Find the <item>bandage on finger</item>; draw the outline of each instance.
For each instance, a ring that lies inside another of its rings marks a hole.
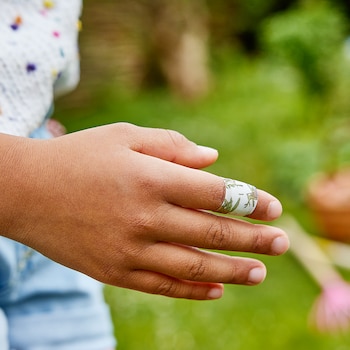
[[[225,197],[220,207],[217,212],[221,213],[234,215],[239,216],[246,216],[252,214],[256,207],[258,202],[258,197],[257,190],[255,186],[236,180],[224,178],[225,193]]]

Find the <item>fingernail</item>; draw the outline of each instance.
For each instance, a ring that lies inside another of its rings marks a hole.
[[[221,288],[214,288],[210,289],[207,295],[207,298],[210,299],[218,299],[222,297],[223,293],[223,289]]]
[[[268,207],[267,213],[269,217],[269,218],[274,219],[279,217],[282,213],[282,207],[281,203],[277,200],[275,200],[271,202]]]
[[[217,157],[218,155],[218,151],[215,149],[210,147],[198,145],[197,146],[200,150],[203,153],[208,156],[209,155],[215,157],[213,156]]]
[[[277,255],[283,254],[284,253],[288,250],[289,246],[289,240],[287,236],[279,236],[273,240],[271,247],[273,253]]]
[[[253,285],[261,283],[265,279],[266,275],[266,269],[261,267],[257,267],[250,270],[248,277],[248,284],[252,284]]]

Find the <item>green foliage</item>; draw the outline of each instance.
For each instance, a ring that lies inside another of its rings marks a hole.
[[[211,34],[215,44],[219,43],[225,45],[232,45],[233,42],[241,41],[244,47],[253,51],[256,50],[256,38],[259,26],[262,20],[267,16],[273,12],[279,11],[288,7],[297,0],[252,0],[248,1],[242,0],[217,0],[215,1],[207,1],[207,5],[209,9],[211,24]]]
[[[319,137],[317,144],[318,148],[317,159],[311,162],[318,165],[318,170],[330,173],[336,171],[340,165],[350,160],[343,156],[349,154],[344,151],[348,142],[350,106],[348,96],[350,86],[349,71],[349,59],[344,52],[347,27],[346,20],[342,12],[332,2],[324,1],[302,1],[298,6],[291,10],[272,17],[266,20],[262,27],[262,41],[266,51],[271,55],[280,59],[291,66],[299,73],[306,88],[305,95],[305,103],[309,106],[305,106],[305,120],[311,121]],[[313,105],[319,105],[319,113],[313,121],[308,113]],[[293,149],[298,149],[298,145],[294,144]],[[306,146],[301,141],[300,145]]]
[[[267,20],[262,29],[262,37],[266,47],[269,51],[284,59],[300,71],[309,90],[313,93],[324,95],[328,93],[334,81],[332,78],[335,71],[336,58],[339,54],[344,43],[346,24],[344,16],[337,8],[330,3],[325,1],[304,1],[300,5],[289,11],[277,15]]]

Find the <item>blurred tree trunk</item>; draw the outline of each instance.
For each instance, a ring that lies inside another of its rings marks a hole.
[[[193,98],[201,96],[207,92],[209,88],[208,54],[208,45],[207,12],[205,6],[204,1],[200,0],[187,1],[183,0],[170,1],[166,0],[158,0],[153,2],[152,16],[153,18],[152,34],[154,43],[155,51],[158,57],[161,70],[172,88],[176,92],[187,98]]]
[[[207,12],[204,0],[195,0],[191,1],[183,0],[114,0],[91,1],[85,0],[83,16],[83,31],[81,35],[82,65],[82,80],[88,84],[106,79],[109,82],[116,82],[123,85],[127,89],[136,90],[164,80],[173,92],[187,99],[197,98],[203,95],[208,91],[210,84],[210,73],[208,67],[208,45]]]

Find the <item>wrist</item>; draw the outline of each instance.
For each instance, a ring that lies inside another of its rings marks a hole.
[[[1,195],[0,208],[0,234],[9,238],[20,241],[24,240],[21,233],[25,231],[22,230],[28,207],[33,200],[29,194],[28,188],[33,177],[33,160],[35,156],[34,148],[32,146],[35,142],[34,140],[27,138],[8,135],[0,134],[0,191]]]

